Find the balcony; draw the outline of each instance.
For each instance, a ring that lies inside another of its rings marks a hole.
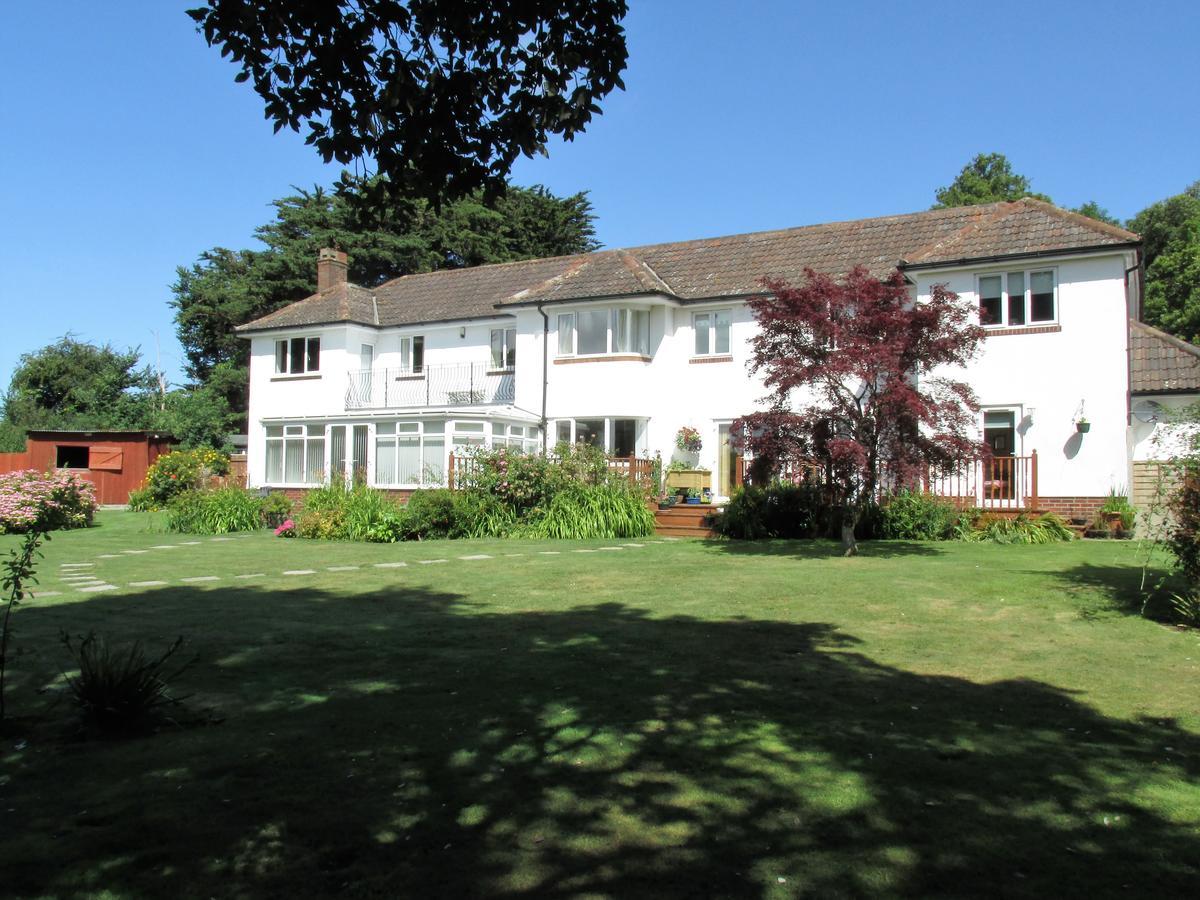
[[[515,401],[515,382],[513,369],[494,370],[488,363],[428,364],[418,371],[402,368],[381,368],[352,371],[348,373],[345,410],[480,406],[511,404]]]

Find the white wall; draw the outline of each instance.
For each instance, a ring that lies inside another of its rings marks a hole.
[[[1039,492],[1041,496],[1099,496],[1130,482],[1126,435],[1126,413],[1128,325],[1124,281],[1125,257],[1117,254],[1104,257],[1072,258],[918,274],[918,298],[927,299],[934,283],[944,283],[972,308],[978,308],[976,276],[1015,269],[1057,268],[1059,332],[1030,334],[992,334],[984,340],[980,356],[958,377],[973,386],[982,407],[1015,407],[1018,411],[1018,456],[1039,452]],[[1091,427],[1087,434],[1078,433],[1074,422],[1081,404]]]

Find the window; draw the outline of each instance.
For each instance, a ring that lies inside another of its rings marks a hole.
[[[87,446],[56,445],[56,468],[85,469],[89,467],[89,452]]]
[[[616,457],[629,457],[637,454],[638,437],[641,430],[642,420],[630,418],[589,418],[557,420],[555,428],[556,443],[579,444],[586,444],[600,448]]]
[[[572,313],[560,313],[557,318],[558,356],[599,355],[611,353],[649,355],[649,311],[622,307],[611,308],[587,309]]]
[[[493,448],[505,447],[526,452],[536,452],[539,447],[538,437],[539,429],[535,426],[511,425],[500,423],[493,423],[491,444]]]
[[[608,309],[589,309],[580,311],[576,314],[577,328],[576,340],[577,344],[577,353],[581,355],[594,354],[603,354],[608,352]]]
[[[731,327],[731,310],[718,310],[693,314],[694,356],[719,355],[728,355],[731,351],[730,335]]]
[[[419,422],[400,422],[380,423],[376,425],[375,484],[379,486],[408,485],[435,485],[443,483],[445,467],[445,436],[446,424],[444,420]]]
[[[982,275],[978,278],[980,313],[980,324],[986,327],[1017,327],[1057,322],[1055,279],[1055,270],[1021,271]]]
[[[559,314],[557,320],[558,344],[558,355],[572,355],[574,351],[574,329],[575,317],[573,313]]]
[[[516,347],[516,329],[491,329],[491,368],[496,369],[511,369],[515,367]]]
[[[320,350],[320,337],[298,337],[287,340],[276,340],[275,345],[275,374],[300,374],[319,372]]]
[[[401,368],[403,372],[416,375],[423,373],[424,365],[424,336],[403,337],[400,340],[400,346]]]
[[[325,429],[323,425],[278,425],[266,427],[266,481],[271,484],[285,484],[308,485],[322,483],[325,465]]]

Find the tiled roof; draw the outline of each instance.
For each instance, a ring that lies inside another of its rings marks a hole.
[[[1140,239],[1133,233],[1028,198],[1016,201],[729,236],[405,276],[386,283],[371,292],[378,307],[377,320],[367,317],[365,304],[338,305],[335,318],[328,302],[317,295],[243,326],[242,330],[348,321],[385,326],[488,317],[507,306],[657,293],[689,301],[757,293],[763,276],[800,282],[805,267],[840,275],[861,264],[882,277],[897,266],[916,268],[973,259],[1127,245]]]
[[[1130,345],[1131,349],[1131,392],[1136,393],[1160,393],[1200,391],[1200,348],[1141,322],[1131,321]]]
[[[239,326],[237,331],[308,326],[331,323],[352,322],[369,325],[380,325],[378,309],[374,293],[354,284],[342,283],[329,288],[266,315],[245,325]]]

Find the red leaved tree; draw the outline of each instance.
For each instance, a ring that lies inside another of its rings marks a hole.
[[[767,278],[763,283],[771,293],[748,301],[760,328],[752,343],[751,370],[762,374],[770,393],[771,410],[742,417],[730,428],[734,444],[752,454],[751,476],[761,481],[801,462],[819,462],[826,471],[832,503],[838,507],[843,545],[848,556],[856,552],[855,527],[885,477],[888,485],[917,483],[924,472],[948,472],[964,460],[978,458],[985,450],[977,435],[975,395],[966,384],[946,376],[946,369],[965,366],[975,354],[984,331],[972,321],[971,311],[945,286],[935,286],[926,302],[915,303],[899,270],[882,281],[860,266],[840,280],[807,268],[803,287]]]

